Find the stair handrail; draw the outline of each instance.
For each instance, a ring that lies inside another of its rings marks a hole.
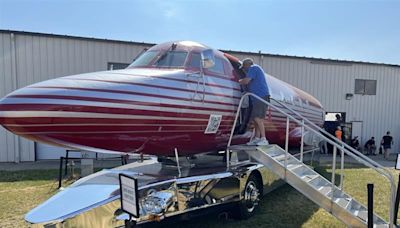
[[[233,136],[242,104],[245,97],[253,97],[273,108],[285,116],[298,124],[298,125],[303,126],[311,131],[317,135],[321,138],[343,151],[351,157],[368,167],[373,169],[388,179],[390,183],[391,189],[391,195],[389,204],[389,227],[393,227],[394,210],[395,198],[395,190],[396,192],[395,182],[392,174],[388,171],[383,166],[367,157],[363,154],[334,137],[331,139],[320,132],[323,132],[330,136],[330,134],[295,111],[279,102],[274,99],[273,100],[277,102],[295,114],[303,120],[312,125],[315,129],[307,125],[303,122],[297,119],[271,103],[258,96],[253,93],[246,92],[240,99],[235,118],[231,131],[227,146],[227,162],[229,159],[229,149],[231,146]]]
[[[275,99],[271,98],[271,100],[272,100],[283,106],[285,108],[292,112],[312,126],[316,128],[321,132],[325,134],[325,135],[333,140],[334,140],[343,147],[347,148],[347,149],[363,158],[365,160],[379,167],[384,169],[384,167],[380,165],[380,164],[369,158],[360,152],[350,146],[344,142],[340,140],[339,140],[334,136],[329,133],[322,128],[318,126],[314,123],[309,120],[285,104]]]

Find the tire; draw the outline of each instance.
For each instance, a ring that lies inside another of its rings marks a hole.
[[[259,207],[259,203],[261,199],[262,195],[262,183],[260,179],[253,173],[252,173],[247,180],[243,193],[244,197],[239,203],[237,207],[234,208],[233,214],[234,218],[241,220],[243,220],[247,219],[251,217],[258,211]]]
[[[136,226],[136,222],[135,221],[125,220],[125,222],[124,227],[127,228],[135,228]]]

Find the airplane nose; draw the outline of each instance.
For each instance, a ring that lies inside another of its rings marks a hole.
[[[145,78],[140,76],[122,75],[116,80],[116,74],[105,72],[78,75],[49,80],[31,85],[17,90],[0,100],[0,125],[13,133],[32,140],[54,145],[78,149],[97,151],[99,147],[104,150],[130,151],[141,147],[145,139],[143,135],[136,132],[157,131],[158,118],[151,116],[159,108],[155,106],[158,101],[153,90],[149,89],[141,89],[133,83],[144,83]],[[148,106],[144,109],[143,103],[153,102],[154,106]],[[140,102],[134,100],[140,98]]]
[[[50,124],[53,120],[44,113],[54,110],[55,112],[57,109],[57,105],[55,101],[53,104],[43,102],[43,97],[47,96],[45,93],[39,94],[39,92],[32,89],[33,88],[26,87],[17,90],[8,95],[0,100],[0,125],[1,125],[8,130],[18,135],[35,140],[39,140],[31,135],[35,131],[34,126],[44,126]]]

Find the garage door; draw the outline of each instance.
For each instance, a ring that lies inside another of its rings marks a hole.
[[[58,159],[61,157],[66,155],[66,149],[64,148],[53,146],[48,145],[40,143],[36,143],[36,159],[39,160],[45,160]]]
[[[60,157],[65,157],[66,155],[66,149],[61,147],[58,147],[40,143],[36,143],[36,160],[47,160],[60,159]],[[96,153],[90,152],[86,152],[70,151],[69,153],[69,157],[72,158],[79,158],[83,157],[88,158],[96,158]],[[96,159],[104,159],[118,157],[118,155],[112,154],[98,154]]]

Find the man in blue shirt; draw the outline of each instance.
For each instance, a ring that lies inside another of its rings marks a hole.
[[[253,63],[253,59],[247,58],[242,61],[242,68],[246,74],[245,78],[239,80],[240,85],[248,85],[249,92],[254,94],[268,101],[269,101],[270,95],[265,75],[263,69],[259,66]],[[248,145],[268,145],[268,142],[265,136],[265,132],[264,121],[266,115],[267,105],[256,98],[252,97],[252,104],[251,119],[254,120],[255,126],[255,135],[251,141],[246,144]]]

